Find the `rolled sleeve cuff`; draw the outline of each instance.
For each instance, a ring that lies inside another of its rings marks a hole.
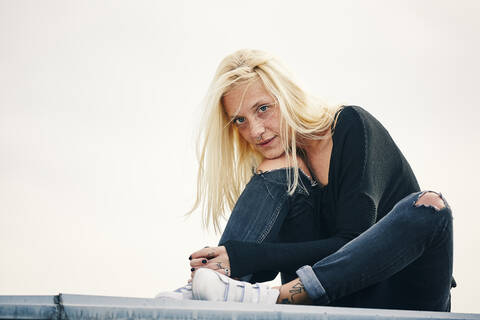
[[[330,301],[323,286],[322,285],[315,274],[311,266],[306,265],[297,270],[296,273],[299,277],[303,284],[308,295],[313,302],[318,305],[326,305],[330,303]]]

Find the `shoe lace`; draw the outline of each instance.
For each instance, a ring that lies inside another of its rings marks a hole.
[[[192,283],[188,283],[188,284],[173,291],[175,292],[184,293],[190,291],[192,291]]]

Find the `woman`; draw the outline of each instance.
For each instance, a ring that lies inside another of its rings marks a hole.
[[[268,186],[239,200],[252,204],[250,210],[239,209],[233,212],[218,247],[202,249],[192,254],[190,263],[193,274],[193,297],[197,299],[259,302],[264,303],[312,303],[322,305],[445,311],[450,310],[450,292],[453,259],[451,210],[441,195],[434,192],[421,192],[411,168],[383,126],[365,110],[354,106],[330,108],[318,103],[295,84],[280,63],[266,53],[253,50],[240,50],[225,58],[220,65],[210,88],[207,101],[210,111],[205,133],[199,172],[197,206],[203,201],[207,224],[211,222],[218,229],[218,221],[227,206],[233,207],[254,166],[265,175],[277,174],[284,178],[283,191],[273,194]],[[304,189],[306,202],[314,202],[315,211],[306,206],[286,206],[284,195],[295,196]],[[272,288],[246,282],[271,280],[279,271],[283,272],[281,287]],[[308,174],[317,185],[308,183]]]

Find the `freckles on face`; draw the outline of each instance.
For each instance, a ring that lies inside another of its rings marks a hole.
[[[276,158],[283,154],[283,147],[280,139],[280,114],[275,100],[270,93],[266,90],[261,81],[257,80],[248,84],[243,84],[235,87],[225,94],[222,99],[222,103],[231,125],[236,127],[241,137],[265,157],[268,158]]]

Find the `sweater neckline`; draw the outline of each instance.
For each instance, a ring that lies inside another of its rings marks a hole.
[[[340,120],[340,114],[342,110],[343,110],[345,106],[341,106],[343,107],[339,108],[334,115],[334,120],[332,123],[331,128],[332,148],[329,160],[328,179],[328,183],[325,185],[322,184],[315,175],[312,169],[309,166],[309,169],[312,175],[312,179],[317,183],[318,189],[322,191],[326,190],[331,183],[332,181],[332,164],[333,166],[335,156],[334,156],[336,149],[336,144],[335,142],[336,138],[334,133],[337,126]]]

